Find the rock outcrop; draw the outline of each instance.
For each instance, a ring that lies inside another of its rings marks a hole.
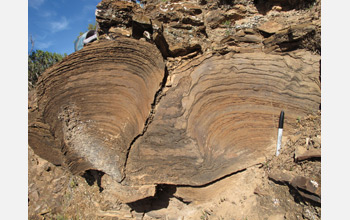
[[[97,6],[96,17],[99,27],[100,40],[67,57],[62,61],[45,72],[30,95],[29,106],[29,144],[37,155],[57,165],[67,165],[73,174],[83,175],[85,171],[96,170],[105,174],[102,180],[109,182],[104,188],[127,203],[156,195],[156,185],[205,186],[234,173],[261,163],[270,155],[274,155],[279,112],[284,109],[286,116],[285,135],[290,132],[288,125],[297,118],[320,110],[320,20],[311,19],[301,22],[278,12],[302,5],[299,1],[271,1],[265,8],[257,1],[234,1],[230,3],[223,1],[180,2],[176,1],[149,1],[142,9],[139,4],[123,1],[103,0]],[[263,15],[257,14],[259,10],[267,11]]]

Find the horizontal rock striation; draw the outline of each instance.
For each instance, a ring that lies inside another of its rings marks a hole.
[[[183,64],[170,73],[171,81],[171,87],[165,93],[158,106],[152,123],[145,134],[136,141],[130,152],[127,167],[127,179],[133,183],[144,184],[150,184],[155,183],[200,186],[263,161],[267,155],[271,155],[275,149],[279,113],[283,109],[286,114],[286,132],[288,132],[288,120],[294,120],[299,116],[311,111],[317,111],[320,105],[319,68],[319,57],[305,52],[299,52],[283,56],[254,53],[239,54],[229,53],[224,56],[216,55],[205,55]]]
[[[29,114],[29,143],[40,156],[50,161],[61,162],[61,150],[65,156],[65,160],[73,173],[80,174],[86,170],[93,169],[102,171],[110,175],[117,181],[121,181],[123,177],[124,166],[130,144],[136,136],[143,131],[145,122],[150,113],[155,93],[160,89],[163,80],[165,67],[161,55],[155,46],[148,43],[126,38],[113,41],[104,41],[96,42],[69,56],[57,65],[45,72],[39,81],[36,90],[37,99],[32,103],[33,109]]]

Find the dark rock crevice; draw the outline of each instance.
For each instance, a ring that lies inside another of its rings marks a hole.
[[[149,115],[145,121],[144,127],[141,133],[136,136],[131,142],[127,150],[124,166],[123,173],[123,177],[120,182],[123,182],[126,177],[126,168],[130,151],[132,147],[138,138],[142,137],[146,132],[149,126],[152,122],[153,118],[155,114],[155,110],[156,106],[159,102],[163,95],[162,93],[167,81],[169,73],[168,72],[167,67],[165,67],[164,72],[164,76],[159,88],[157,92],[155,93],[153,102],[151,105],[151,109]]]

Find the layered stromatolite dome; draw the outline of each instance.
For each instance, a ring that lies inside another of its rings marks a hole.
[[[40,156],[59,164],[63,154],[66,162],[74,173],[81,173],[89,169],[95,169],[100,170],[112,176],[118,181],[122,181],[125,161],[130,144],[135,137],[142,132],[145,122],[149,115],[154,98],[154,94],[160,89],[164,75],[164,65],[162,57],[155,46],[148,43],[130,39],[118,39],[120,40],[94,43],[80,51],[71,55],[45,73],[39,82],[36,91],[37,100],[34,104],[38,106],[29,113],[29,143]]]
[[[145,134],[137,140],[130,153],[127,166],[127,176],[133,182],[148,184],[153,183],[160,183],[184,185],[203,185],[227,175],[261,162],[269,155],[273,155],[275,151],[278,120],[279,114],[282,109],[286,112],[286,132],[288,132],[288,121],[292,120],[311,111],[317,111],[320,104],[320,90],[318,78],[319,61],[317,56],[313,56],[309,53],[294,53],[284,56],[255,53],[238,54],[231,53],[224,55],[209,55],[198,58],[184,64],[176,69],[171,76],[171,87],[160,102],[152,123]],[[300,57],[309,57],[304,59]]]

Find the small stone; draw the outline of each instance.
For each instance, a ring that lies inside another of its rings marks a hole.
[[[287,173],[277,170],[273,170],[268,176],[269,179],[271,179],[276,182],[287,183],[289,183],[293,178],[293,176]]]
[[[297,162],[298,158],[301,158],[299,157],[307,152],[307,148],[306,150],[303,146],[297,146],[295,150],[294,157]]]
[[[321,184],[316,181],[312,179],[306,177],[300,176],[298,176],[292,179],[291,184],[294,188],[299,189],[306,191],[316,195],[320,197],[321,195]]]
[[[310,138],[308,136],[305,141],[305,145],[308,146],[309,146],[310,140]]]
[[[247,11],[245,6],[241,4],[236,4],[238,5],[234,5],[233,8],[238,10],[242,12],[246,12]]]
[[[274,11],[278,11],[278,12],[282,11],[282,7],[280,6],[273,6],[272,9]]]
[[[109,30],[110,33],[114,33],[118,35],[129,37],[131,36],[131,31],[127,29],[123,28],[115,27],[111,27]]]
[[[245,32],[243,30],[239,30],[235,35],[235,36],[240,37],[241,37],[245,36]]]
[[[320,159],[321,157],[321,150],[319,149],[312,149],[306,150],[304,147],[298,146],[295,152],[295,161],[298,162],[303,160],[314,159]]]

